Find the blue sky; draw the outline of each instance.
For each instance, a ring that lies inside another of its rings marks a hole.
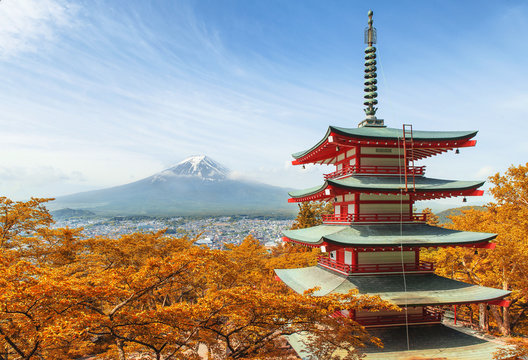
[[[19,200],[32,196],[52,196],[128,183],[158,172],[193,154],[206,154],[243,176],[271,184],[297,188],[318,185],[327,167],[310,167],[305,170],[290,166],[291,153],[310,147],[323,136],[328,125],[354,127],[365,117],[362,109],[363,35],[369,8],[374,10],[374,23],[378,31],[379,116],[392,128],[410,122],[416,130],[479,130],[477,147],[424,160],[428,176],[459,179],[481,179],[527,160],[528,71],[528,4],[524,1],[291,1],[227,0],[223,1],[133,0],[122,1],[2,0],[0,10],[0,194]]]

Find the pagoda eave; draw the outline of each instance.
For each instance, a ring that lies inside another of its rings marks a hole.
[[[289,242],[313,248],[320,248],[321,246],[325,246],[327,251],[334,249],[354,250],[366,252],[374,252],[379,251],[383,252],[388,251],[398,251],[402,249],[405,251],[410,251],[419,250],[422,248],[463,248],[486,249],[494,250],[497,244],[489,241],[491,240],[485,240],[465,243],[463,244],[447,244],[443,243],[433,244],[428,243],[418,244],[404,244],[400,245],[388,244],[384,244],[360,243],[352,245],[343,246],[343,243],[334,242],[324,238],[315,243],[311,243],[300,241],[283,235],[282,240],[285,242]]]
[[[325,244],[322,238],[318,242],[314,243],[308,243],[284,236],[283,235],[282,240],[285,242],[289,242],[314,248],[318,248],[325,245]]]
[[[405,322],[400,326],[369,328],[369,334],[381,339],[384,345],[382,350],[374,346],[369,346],[361,350],[369,360],[419,359],[452,359],[476,360],[493,359],[495,353],[508,346],[504,343],[492,338],[484,338],[478,335],[474,335],[458,327],[439,324],[416,325],[407,327]],[[309,333],[295,333],[286,337],[289,343],[299,356],[299,357],[305,359],[318,357],[310,351],[307,345],[311,338]],[[334,355],[343,358],[350,354],[350,350],[338,350]],[[407,347],[407,335],[412,346],[410,351]]]
[[[331,294],[347,294],[351,290],[356,290],[363,295],[378,295],[382,299],[399,306],[416,306],[449,305],[476,303],[485,303],[500,300],[509,295],[510,291],[469,284],[432,274],[405,274],[405,282],[403,274],[389,275],[385,274],[373,275],[344,276],[318,266],[296,269],[276,269],[275,272],[282,281],[296,292],[301,294],[310,289],[319,288],[314,292],[314,296],[323,296]]]
[[[286,240],[307,246],[316,247],[323,245],[348,248],[367,249],[375,249],[381,251],[388,251],[398,249],[402,246],[407,249],[423,247],[454,247],[461,246],[481,248],[490,248],[490,241],[496,238],[497,234],[490,233],[468,232],[448,229],[420,223],[412,224],[363,224],[341,225],[320,225],[306,229],[284,230],[283,235]]]
[[[391,195],[398,194],[409,194],[413,200],[423,200],[445,198],[460,196],[482,196],[485,192],[477,189],[484,184],[484,182],[431,179],[424,177],[416,177],[414,186],[411,179],[408,180],[407,190],[401,178],[397,177],[387,176],[381,180],[370,176],[348,176],[350,177],[339,179],[328,179],[320,186],[297,191],[293,191],[288,194],[292,197],[287,202],[326,201],[338,195],[353,193],[366,194]]]
[[[401,190],[389,191],[378,191],[345,191],[347,192],[338,191],[328,194],[322,191],[317,193],[298,197],[293,197],[287,200],[290,203],[299,203],[313,201],[329,201],[337,195],[341,195],[346,193],[367,194],[371,195],[375,194],[380,195],[400,194]],[[482,190],[469,189],[462,191],[436,192],[427,192],[403,191],[404,194],[411,194],[412,198],[417,201],[424,200],[439,199],[463,196],[465,197],[470,196],[482,196],[485,192]]]
[[[357,146],[366,147],[388,147],[403,148],[402,130],[388,128],[376,129],[370,128],[348,129],[333,127],[329,127],[324,138],[311,149],[299,152],[291,155],[296,159],[292,161],[292,165],[299,165],[312,163],[325,164],[331,164],[335,163],[339,154]],[[470,140],[478,132],[442,132],[418,131],[414,133],[427,133],[427,135],[418,136],[414,135],[413,148],[413,152],[408,151],[408,157],[418,160],[459,148],[476,146],[476,140]],[[370,131],[371,135],[367,135]]]

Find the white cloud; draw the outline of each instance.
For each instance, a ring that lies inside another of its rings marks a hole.
[[[0,166],[0,189],[2,189],[1,195],[19,194],[16,200],[33,196],[47,196],[54,195],[58,190],[67,191],[73,184],[73,189],[83,189],[87,185],[82,186],[82,183],[86,182],[85,176],[79,171],[64,171],[56,167],[50,166],[36,166],[32,167],[12,166],[8,167]],[[75,186],[81,184],[81,187]]]
[[[72,14],[76,12],[77,7],[65,1],[59,0],[5,0],[0,2],[0,57],[12,56],[22,51],[35,51],[38,44],[44,41],[48,41],[54,38],[57,29],[70,24]]]
[[[490,176],[496,173],[496,170],[491,166],[487,166],[489,165],[482,167],[478,170],[476,177],[480,179],[488,178]]]

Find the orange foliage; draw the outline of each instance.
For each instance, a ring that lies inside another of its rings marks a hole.
[[[367,342],[380,343],[377,339],[370,337],[363,328],[351,320],[329,316],[340,308],[355,309],[364,308],[377,309],[389,306],[376,297],[369,298],[355,294],[316,297],[296,294],[274,278],[272,269],[291,261],[301,266],[313,264],[316,252],[298,253],[286,247],[269,253],[251,235],[238,246],[228,245],[226,252],[193,245],[192,239],[167,236],[163,231],[151,233],[137,233],[116,238],[84,238],[81,229],[50,229],[51,217],[43,205],[47,199],[33,199],[28,202],[13,202],[1,197],[3,222],[0,253],[0,359],[71,359],[90,354],[97,354],[97,358],[130,359],[139,354],[157,359],[198,359],[198,348],[206,349],[210,359],[253,359],[280,358],[284,356],[283,335],[304,332],[312,333],[312,341],[308,344],[320,359],[329,359],[337,349],[359,348]],[[350,352],[346,358],[356,358],[359,354]]]
[[[528,334],[528,173],[528,163],[526,166],[510,167],[504,175],[497,174],[489,178],[494,186],[490,190],[496,202],[488,204],[486,211],[472,209],[463,211],[460,215],[450,217],[453,223],[445,226],[457,230],[486,232],[499,234],[495,240],[496,246],[495,250],[456,248],[449,248],[426,252],[425,256],[430,260],[436,262],[437,274],[476,284],[504,289],[512,291],[510,298],[513,304],[508,308],[503,308],[496,306],[491,306],[491,312],[495,325],[504,334],[508,334],[512,330],[519,334]]]
[[[293,224],[292,225],[292,229],[299,229],[311,227],[316,226],[322,224],[322,215],[327,214],[332,214],[334,210],[332,202],[320,202],[313,201],[309,202],[305,202],[298,204],[299,208],[299,212]]]
[[[494,355],[494,359],[501,360],[522,360],[528,358],[528,340],[525,338],[511,338],[506,340],[507,346],[498,350]]]

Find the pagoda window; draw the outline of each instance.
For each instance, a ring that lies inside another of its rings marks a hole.
[[[376,157],[362,156],[361,161],[361,165],[364,166],[393,166],[398,167],[399,165],[399,158],[393,155],[386,155],[391,157]],[[401,162],[401,166],[403,166],[403,159]]]
[[[336,170],[341,170],[343,168],[343,164],[342,163],[338,163],[340,164],[337,164],[336,168],[338,169]]]
[[[401,201],[405,202],[409,201],[410,198],[408,194],[403,195],[397,194],[385,194],[381,195],[371,194],[361,194],[360,199],[362,201],[392,201],[390,202],[397,201]]]
[[[357,149],[353,148],[351,149],[346,152],[346,156],[347,158],[355,155],[356,154],[356,150]]]
[[[337,256],[337,252],[335,249],[333,252],[332,250],[329,254],[329,257],[334,260],[336,260]]]
[[[415,255],[415,251],[388,251],[384,252],[358,252],[358,264],[362,265],[365,264],[401,264],[403,256],[403,263],[415,263],[416,259]]]
[[[403,208],[398,203],[388,204],[372,204],[369,203],[365,204],[361,204],[361,214],[393,214],[408,213],[409,209],[408,205],[404,205]]]
[[[335,205],[334,209],[335,215],[340,215],[341,213],[341,206],[339,205]]]
[[[352,251],[349,251],[345,250],[344,253],[344,263],[348,265],[352,265],[353,263],[353,255],[354,255]]]
[[[344,201],[354,201],[354,194],[348,193],[350,194],[345,194],[344,197]]]
[[[398,155],[399,153],[400,152],[398,148],[382,148],[366,147],[362,147],[361,150],[361,154],[389,154]]]

